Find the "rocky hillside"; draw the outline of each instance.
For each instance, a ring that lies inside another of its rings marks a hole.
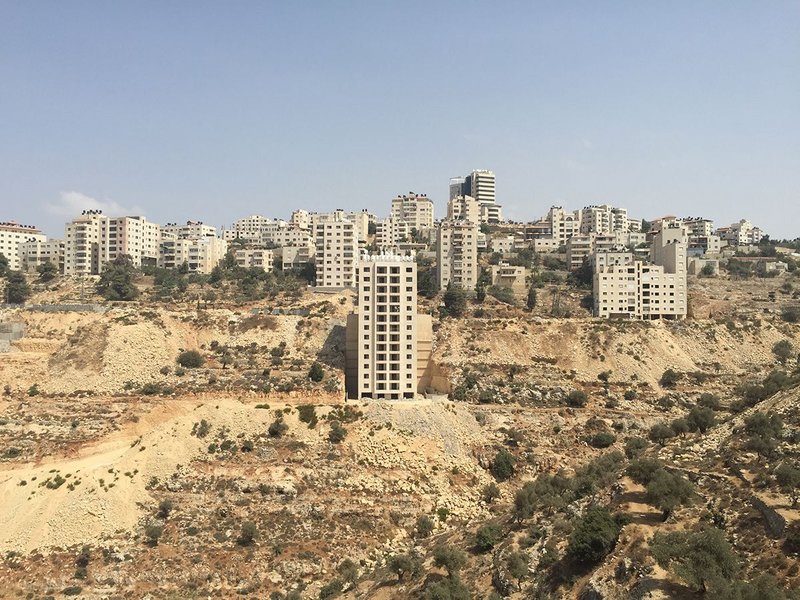
[[[394,403],[343,403],[343,322],[352,302],[348,296],[301,293],[262,303],[143,302],[110,306],[103,312],[4,311],[2,318],[25,323],[27,334],[0,357],[0,527],[0,597],[170,598],[203,597],[298,598],[681,598],[704,597],[785,598],[800,584],[798,515],[793,501],[800,496],[798,326],[780,319],[780,299],[743,312],[724,281],[703,283],[694,306],[714,306],[711,316],[679,322],[621,323],[582,318],[552,318],[542,306],[529,313],[490,298],[463,318],[436,318],[434,358],[454,384],[451,397]],[[197,351],[196,361],[180,358],[187,351]]]

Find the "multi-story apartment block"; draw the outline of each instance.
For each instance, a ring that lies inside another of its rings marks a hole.
[[[189,220],[185,225],[180,225],[176,223],[168,223],[161,228],[162,232],[180,239],[208,237],[216,237],[216,227],[207,225],[200,221],[193,221]]]
[[[386,249],[396,248],[402,243],[408,242],[411,237],[411,226],[407,221],[399,220],[394,217],[378,221],[376,229],[376,244],[379,248]]]
[[[37,267],[47,262],[52,262],[58,269],[62,274],[64,270],[64,251],[65,245],[63,240],[52,239],[45,241],[34,238],[28,240],[19,244],[19,257],[20,269],[28,271],[35,271]]]
[[[357,242],[362,245],[366,245],[369,233],[369,226],[370,222],[376,222],[376,218],[365,209],[359,212],[346,212],[341,209],[337,209],[331,213],[311,213],[309,219],[313,230],[320,221],[340,220],[347,220],[354,224],[355,228],[354,230]]]
[[[355,287],[355,268],[356,256],[359,246],[358,223],[354,222],[343,210],[328,214],[313,214],[312,219],[315,244],[316,281],[317,287],[332,288]]]
[[[711,236],[713,233],[713,221],[704,218],[696,217],[688,217],[681,220],[686,227],[690,238],[695,238]]]
[[[450,284],[470,291],[474,289],[477,283],[478,273],[477,248],[479,231],[477,223],[465,220],[447,220],[441,222],[438,231],[437,258],[439,285],[443,290]]]
[[[758,227],[753,225],[750,221],[743,219],[738,222],[733,224],[728,227],[719,228],[715,233],[723,240],[732,246],[755,245],[759,244],[766,234],[763,230]]]
[[[394,221],[407,223],[410,228],[418,231],[430,229],[434,226],[434,208],[433,201],[424,194],[416,194],[410,191],[408,195],[399,195],[391,201],[391,217]]]
[[[227,241],[233,241],[237,239],[255,243],[260,243],[261,239],[261,233],[263,228],[274,223],[273,219],[259,215],[252,215],[235,221],[230,229],[224,229],[221,236]]]
[[[243,249],[237,249],[234,253],[234,258],[238,266],[246,268],[256,268],[261,269],[266,272],[273,272],[273,266],[274,254],[272,249]]]
[[[485,202],[492,203],[496,203],[496,181],[494,172],[487,170],[474,170],[465,179],[465,195],[469,195],[476,199],[479,203]]]
[[[301,209],[295,209],[292,213],[290,222],[292,226],[298,229],[306,230],[310,230],[311,224],[310,214],[307,210]]]
[[[303,245],[287,245],[279,247],[274,250],[275,255],[281,259],[281,268],[283,271],[296,270],[300,270],[306,267],[310,263],[314,263],[316,247],[313,242],[310,241]]]
[[[66,224],[64,240],[64,275],[96,275],[100,273],[104,264],[110,260],[108,240],[108,233],[110,218],[95,210],[82,211],[81,216]]]
[[[595,267],[593,281],[594,309],[595,315],[600,317],[645,319],[664,318],[678,319],[687,316],[687,261],[686,228],[678,223],[664,226],[653,238],[651,252],[652,263],[636,259],[633,253],[624,253],[612,251],[603,251],[595,253],[593,261]]]
[[[158,262],[161,238],[161,228],[159,224],[153,223],[140,216],[111,218],[108,223],[108,231],[107,238],[109,259],[113,260],[120,256],[125,255],[129,256],[134,267],[151,266],[156,266]]]
[[[601,234],[609,234],[618,231],[630,231],[633,226],[637,231],[640,227],[640,222],[629,219],[626,208],[619,208],[604,204],[602,205],[584,207],[580,212],[580,227],[581,233],[586,234],[592,233]]]
[[[469,221],[473,223],[481,223],[481,213],[479,203],[472,196],[457,196],[448,201],[447,220],[462,220]]]
[[[30,240],[46,241],[46,237],[40,230],[33,226],[20,224],[14,221],[0,222],[0,254],[4,255],[8,262],[9,269],[17,270],[22,269],[19,254],[19,245]]]
[[[227,253],[228,245],[226,240],[212,236],[188,238],[177,238],[172,234],[168,234],[161,240],[159,266],[168,269],[178,268],[185,264],[187,265],[189,272],[204,274],[208,274],[220,263]]]
[[[110,218],[98,211],[88,210],[65,226],[64,251],[64,274],[69,275],[96,275],[101,273],[106,263],[124,255],[129,256],[134,266],[138,267],[150,265],[155,266],[158,262],[161,237],[161,227],[139,216]]]
[[[357,399],[366,398],[392,400],[413,399],[417,393],[418,383],[416,276],[416,264],[413,257],[388,254],[370,256],[365,254],[357,263],[358,292],[357,297],[357,314],[348,320],[348,339],[350,363],[356,362],[355,377],[349,386]]]
[[[307,229],[300,228],[287,223],[283,221],[277,221],[269,225],[263,226],[258,243],[275,247],[292,246],[299,246],[306,245],[312,241],[312,233]]]
[[[589,259],[594,252],[604,250],[609,250],[619,246],[614,235],[607,235],[587,234],[585,235],[575,235],[569,238],[566,243],[566,261],[568,270],[574,270],[578,269],[582,266],[584,261]]]
[[[574,236],[579,234],[581,230],[581,215],[580,211],[567,211],[560,207],[553,206],[549,211],[546,220],[551,226],[551,237],[555,239],[559,245],[565,245],[567,240]]]

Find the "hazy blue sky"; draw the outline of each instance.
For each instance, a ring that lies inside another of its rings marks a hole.
[[[334,2],[68,1],[0,0],[0,217],[39,225],[52,235],[63,234],[63,222],[84,207],[101,206],[111,213],[141,213],[159,222],[198,219],[220,226],[250,213],[287,217],[293,207],[367,209],[386,216],[391,197],[411,190],[431,195],[441,216],[445,211],[448,179],[479,167],[496,171],[498,198],[509,218],[529,220],[543,215],[553,203],[572,208],[606,202],[628,207],[632,216],[651,218],[666,214],[707,216],[722,225],[746,216],[778,237],[800,236],[800,5],[799,1],[575,2]]]

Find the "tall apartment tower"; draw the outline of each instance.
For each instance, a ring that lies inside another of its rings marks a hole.
[[[417,364],[416,263],[413,256],[404,256],[392,254],[372,255],[363,254],[357,265],[358,292],[357,335],[357,351],[353,349],[357,362],[357,399],[366,398],[391,400],[414,399],[418,384]]]
[[[470,195],[480,203],[487,202],[496,203],[496,190],[495,175],[493,171],[487,170],[476,170],[465,178],[465,187],[469,190],[466,195]]]
[[[434,210],[433,201],[424,194],[416,194],[410,191],[408,195],[399,195],[392,200],[391,209],[391,216],[393,220],[406,222],[410,227],[419,231],[433,228],[434,222]]]
[[[91,210],[83,212],[81,216],[66,224],[64,242],[64,275],[96,275],[100,273],[103,265],[110,260],[108,241],[108,233],[110,218],[104,215],[100,211]]]
[[[316,286],[328,288],[346,288],[355,286],[355,273],[356,253],[358,249],[359,225],[341,210],[330,214],[316,215],[313,221],[313,230],[315,245],[316,279]]]
[[[470,291],[474,289],[477,283],[478,275],[477,247],[478,241],[478,223],[466,220],[448,220],[440,223],[438,230],[437,259],[439,283],[440,288],[444,289],[451,283],[455,286]]]

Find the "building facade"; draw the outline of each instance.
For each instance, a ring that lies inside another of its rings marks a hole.
[[[399,247],[400,243],[405,243],[411,241],[411,228],[408,222],[390,217],[390,218],[381,220],[377,223],[376,230],[376,245],[382,249],[390,249]]]
[[[20,270],[22,266],[20,259],[19,250],[20,244],[30,241],[46,242],[46,236],[37,228],[33,226],[20,224],[14,221],[0,222],[0,254],[4,255],[8,262],[8,268],[12,270]]]
[[[358,291],[357,300],[357,399],[366,398],[390,400],[414,399],[418,384],[417,355],[416,265],[413,257],[390,254],[365,255],[359,259],[357,266]]]
[[[399,195],[391,201],[391,218],[396,222],[403,222],[407,223],[410,229],[415,229],[419,231],[432,228],[434,224],[434,208],[433,201],[424,194],[416,194],[410,191],[408,195]]]
[[[272,249],[251,249],[243,248],[237,249],[234,253],[234,260],[238,266],[246,268],[257,268],[269,273],[273,271],[274,254]]]
[[[652,262],[637,259],[632,252],[598,251],[593,256],[594,271],[593,280],[594,312],[596,316],[607,318],[650,319],[664,318],[671,319],[683,319],[687,313],[687,255],[686,228],[678,223],[663,226],[653,238],[650,257]]]
[[[455,286],[470,291],[474,290],[477,283],[478,273],[477,253],[479,232],[477,223],[464,220],[447,220],[441,222],[438,229],[437,246],[437,256],[439,287],[444,290],[451,283]]]
[[[341,288],[354,287],[356,282],[355,275],[355,266],[359,244],[358,230],[359,224],[342,211],[338,211],[328,214],[313,214],[313,227],[315,246],[316,286],[326,288]]]
[[[487,170],[475,170],[465,177],[450,178],[449,193],[449,200],[453,200],[459,197],[469,197],[475,200],[478,206],[478,218],[477,222],[494,224],[502,222],[502,208],[496,201],[496,181],[494,172]]]
[[[168,269],[174,269],[186,264],[190,273],[209,274],[224,258],[227,253],[228,245],[226,240],[210,236],[191,238],[178,238],[168,234],[162,240],[160,247],[159,266]]]
[[[60,273],[64,273],[64,241],[54,239],[43,241],[36,239],[31,239],[19,245],[19,251],[20,269],[27,271],[35,271],[37,267],[47,262],[53,263],[58,269]]]

